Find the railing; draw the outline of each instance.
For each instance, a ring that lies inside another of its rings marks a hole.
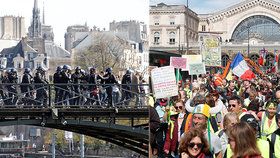
[[[31,84],[14,84],[4,83],[0,85],[0,107],[5,108],[47,108],[51,107],[64,108],[104,108],[108,107],[131,108],[141,108],[146,106],[147,97],[147,93],[143,90],[150,86],[147,84],[135,85],[137,84]]]

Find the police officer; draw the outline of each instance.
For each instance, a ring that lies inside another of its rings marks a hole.
[[[106,69],[106,73],[103,77],[106,85],[106,90],[108,97],[108,107],[112,106],[113,107],[115,106],[112,103],[112,93],[113,87],[112,89],[113,85],[111,84],[116,84],[118,83],[115,77],[112,73],[112,68],[110,67]]]
[[[129,104],[129,100],[132,98],[131,87],[132,79],[131,75],[131,71],[129,70],[128,69],[122,78],[121,85],[122,83],[122,101],[126,101],[124,102],[126,106],[127,105]]]
[[[11,105],[15,105],[17,102],[18,98],[17,85],[16,85],[18,82],[17,70],[13,68],[12,69],[11,68],[9,72],[8,70],[8,81],[9,85],[7,85],[9,99],[8,97],[8,104]]]
[[[69,106],[69,105],[73,105],[72,91],[71,80],[71,66],[67,65],[64,65],[62,71],[62,79],[61,77],[62,82],[63,86],[62,84],[63,92],[63,104]]]
[[[23,98],[23,104],[26,105],[30,105],[32,104],[33,88],[31,85],[33,84],[34,80],[33,81],[33,76],[31,74],[31,69],[29,68],[25,68],[24,73],[22,79],[21,92],[24,94],[25,98]]]
[[[74,95],[73,104],[76,105],[80,105],[81,96],[80,98],[81,90],[81,86],[80,86],[82,78],[83,78],[83,75],[82,75],[80,66],[78,66],[75,68],[75,72],[72,74],[71,78],[72,82],[74,85],[73,84]]]
[[[97,81],[101,79],[102,81],[102,77],[96,73],[96,69],[95,67],[91,67],[90,70],[89,74],[87,78],[89,86],[88,85],[88,89],[90,93],[90,98],[95,98],[93,99],[88,99],[86,103],[86,105],[89,104],[94,104],[96,102],[97,105],[100,105],[100,102],[99,89],[97,85]]]
[[[53,80],[55,88],[55,105],[62,105],[62,101],[63,91],[61,85],[58,85],[62,83],[62,66],[58,66],[55,73],[53,77]]]
[[[36,105],[38,105],[46,107],[47,105],[47,97],[48,99],[47,90],[47,86],[48,82],[45,75],[46,70],[43,67],[39,66],[36,70],[35,77],[34,75],[34,80],[36,92]]]
[[[7,91],[7,85],[3,85],[1,84],[5,84],[9,83],[8,78],[8,71],[4,70],[3,70],[1,74],[1,78],[0,82],[1,80],[0,88],[1,88],[0,92],[1,98],[3,101],[4,105],[8,105],[8,99],[7,101],[8,96]]]

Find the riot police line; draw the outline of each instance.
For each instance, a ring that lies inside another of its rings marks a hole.
[[[103,72],[98,73],[95,67],[89,68],[89,73],[77,66],[72,74],[71,66],[67,65],[57,67],[56,71],[53,75],[53,83],[49,83],[46,76],[46,70],[40,66],[36,68],[36,72],[32,76],[31,69],[25,68],[21,81],[22,82],[18,82],[19,78],[18,77],[17,70],[13,68],[6,70],[2,70],[0,81],[1,81],[0,89],[1,107],[47,107],[51,106],[64,107],[116,107],[114,106],[121,107],[143,107],[145,103],[145,95],[144,86],[148,87],[147,84],[138,82],[137,84],[132,83],[133,77],[131,71],[127,70],[121,81],[118,81],[112,71],[112,68],[108,68]]]

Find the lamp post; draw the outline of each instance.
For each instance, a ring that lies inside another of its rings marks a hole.
[[[248,49],[247,47],[248,51],[247,53],[248,53],[247,57],[249,58],[250,45],[249,41],[250,43],[250,28],[251,27],[247,26],[248,36]]]
[[[186,40],[187,44],[186,52],[188,55],[189,49],[189,40],[188,35],[189,35],[188,31],[189,33],[189,21],[188,23],[189,19],[189,0],[187,0],[187,28],[186,26],[187,38]]]
[[[182,54],[180,43],[180,25],[178,25],[177,28],[179,31],[179,38],[178,42],[179,40],[178,45],[178,50],[179,54]]]

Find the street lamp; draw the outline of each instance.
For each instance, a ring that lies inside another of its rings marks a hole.
[[[180,25],[178,25],[177,28],[179,31],[179,37],[178,50],[179,54],[182,54],[180,43]]]
[[[187,32],[187,37],[186,41],[187,39],[186,43],[187,41],[187,46],[186,51],[187,49],[187,55],[189,51],[189,38],[188,37],[189,33],[188,29],[189,31],[189,21],[188,23],[189,19],[189,0],[187,0],[187,28],[186,26]]]
[[[250,44],[249,45],[250,39],[250,35],[249,37],[250,33],[250,28],[251,27],[247,26],[248,36],[248,52],[246,53],[248,53],[247,57],[249,58]]]

